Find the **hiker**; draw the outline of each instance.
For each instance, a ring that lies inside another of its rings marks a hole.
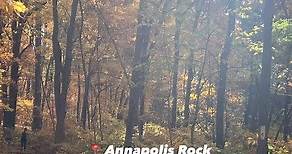
[[[24,130],[21,135],[21,149],[24,150],[26,149],[27,141],[27,128],[24,128]]]

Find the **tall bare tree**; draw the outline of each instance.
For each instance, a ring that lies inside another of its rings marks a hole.
[[[175,23],[175,39],[174,37],[175,44],[174,63],[173,62],[172,75],[172,100],[171,117],[170,126],[171,128],[175,128],[176,126],[176,119],[177,105],[178,93],[177,89],[178,79],[178,70],[180,55],[180,37],[182,21],[181,19],[182,19],[179,15],[179,11],[176,12]],[[178,7],[180,7],[181,3],[181,0],[177,0],[177,10],[179,10]]]
[[[263,13],[263,20],[264,24],[263,35],[263,46],[262,63],[262,67],[260,79],[259,84],[259,97],[258,95],[259,108],[258,112],[259,116],[259,136],[258,140],[257,153],[259,154],[268,153],[267,149],[268,149],[267,145],[268,123],[268,108],[270,100],[270,79],[271,75],[272,55],[272,31],[273,9],[273,0],[265,0],[264,2]]]
[[[18,92],[19,69],[19,64],[17,60],[18,59],[20,58],[20,54],[21,42],[22,34],[25,21],[26,20],[22,17],[17,16],[19,15],[14,15],[11,26],[12,34],[12,47],[13,61],[11,65],[10,72],[10,76],[11,82],[8,87],[9,92],[8,101],[8,106],[13,110],[5,110],[4,113],[4,118],[3,125],[4,127],[13,128],[15,127],[16,115],[16,108]]]
[[[186,91],[185,96],[184,121],[184,125],[187,126],[188,126],[189,122],[190,109],[189,104],[190,106],[190,96],[192,87],[192,83],[194,76],[194,54],[195,50],[193,49],[191,49],[189,54],[187,68],[187,73],[188,79],[187,77]],[[199,18],[201,14],[202,7],[203,1],[199,0],[201,1],[198,1],[198,6],[196,9],[196,13],[194,19],[193,31],[191,32],[194,34],[197,28],[199,22]]]
[[[217,98],[216,119],[216,146],[222,149],[224,148],[225,141],[224,136],[224,113],[226,101],[226,82],[227,74],[228,60],[232,45],[233,32],[235,28],[235,10],[234,12],[235,6],[235,0],[229,0],[228,7],[228,11],[229,15],[228,20],[228,24],[226,36],[224,46],[222,52],[220,56],[219,73],[219,79],[217,87],[218,87],[217,92]]]
[[[145,79],[145,75],[147,71],[148,60],[149,56],[148,47],[150,36],[151,26],[149,22],[146,18],[145,15],[146,11],[145,10],[146,1],[145,0],[141,0],[139,4],[138,21],[138,26],[136,36],[135,48],[133,64],[132,76],[131,78],[132,84],[130,88],[129,107],[128,116],[126,125],[126,132],[125,143],[124,141],[125,146],[130,146],[132,145],[132,141],[134,126],[138,124],[138,117],[139,105],[141,104],[143,97],[144,93]]]
[[[42,28],[42,24],[41,17],[38,13],[38,15],[36,15],[35,26],[36,31],[35,40],[35,50],[34,48],[35,54],[35,58],[36,62],[35,63],[35,67],[34,92],[34,100],[33,111],[32,118],[33,116],[32,126],[32,130],[37,131],[35,130],[40,130],[42,127],[42,117],[41,113],[42,95],[42,86],[41,88],[42,80],[42,66],[41,68],[42,62],[41,46],[42,40],[42,33],[41,35]]]
[[[69,25],[67,31],[67,36],[65,53],[64,64],[64,66],[62,62],[62,49],[61,49],[58,37],[59,37],[59,24],[58,7],[57,9],[58,4],[58,0],[53,0],[52,4],[53,12],[53,34],[52,36],[53,50],[55,65],[54,86],[55,102],[57,119],[55,135],[55,142],[58,143],[63,141],[65,137],[65,119],[66,115],[67,95],[70,81],[71,69],[72,57],[74,42],[75,21],[77,10],[78,4],[78,0],[73,0],[71,7],[71,13],[69,21]]]

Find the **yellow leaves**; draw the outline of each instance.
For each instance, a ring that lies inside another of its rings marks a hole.
[[[20,106],[26,108],[31,108],[33,105],[33,100],[27,99],[19,99],[18,104]]]
[[[188,77],[186,74],[182,74],[180,77],[181,80],[183,81],[187,81]]]
[[[196,94],[192,93],[190,95],[190,99],[193,100],[195,100],[196,96]]]
[[[161,135],[166,132],[165,128],[162,127],[156,124],[152,123],[147,123],[145,126],[145,128],[147,132],[151,132],[151,134],[155,135],[153,136],[157,136]]]
[[[26,6],[21,2],[17,1],[13,1],[13,9],[18,13],[24,13],[26,10]]]
[[[207,109],[209,110],[207,111],[209,115],[213,115],[216,111],[215,108],[211,107]]]
[[[7,13],[12,13],[13,11],[18,14],[20,13],[24,13],[27,9],[27,8],[23,3],[19,1],[14,1],[16,0],[12,1],[0,0],[0,9],[3,10]]]
[[[205,84],[202,90],[202,94],[201,92],[202,97],[206,97],[204,98],[209,97],[213,97],[217,94],[216,93],[215,85],[211,84],[210,86],[209,83],[207,84]]]

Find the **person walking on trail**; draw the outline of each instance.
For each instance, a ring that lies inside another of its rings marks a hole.
[[[24,128],[24,130],[21,135],[21,149],[24,150],[26,149],[27,143],[27,128]]]

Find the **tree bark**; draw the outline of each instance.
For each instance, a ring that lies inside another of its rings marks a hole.
[[[286,142],[288,142],[289,130],[290,132],[289,123],[290,123],[289,118],[289,107],[291,103],[291,96],[290,97],[289,94],[291,95],[292,92],[292,88],[290,85],[289,87],[289,82],[291,82],[289,77],[291,77],[291,68],[292,66],[290,62],[291,56],[292,55],[288,53],[291,52],[292,48],[292,47],[291,43],[287,48],[287,56],[288,54],[287,58],[286,63],[288,71],[287,70],[286,81],[286,94],[285,99],[284,116],[284,125],[283,136],[283,140]]]
[[[90,80],[87,76],[85,79],[85,88],[83,98],[83,103],[81,117],[82,124],[82,128],[85,129],[86,127],[87,116],[89,111],[88,110],[89,107],[87,106],[89,106],[88,101],[89,92],[90,82],[89,82]],[[88,122],[89,124],[89,121]]]
[[[147,65],[149,56],[148,50],[148,46],[150,38],[150,34],[151,28],[150,23],[147,23],[146,18],[145,20],[142,14],[143,12],[144,14],[145,1],[141,0],[139,4],[138,22],[138,26],[136,35],[135,50],[133,63],[133,67],[131,80],[133,84],[130,87],[129,108],[127,120],[126,125],[126,135],[124,145],[127,146],[132,146],[132,141],[134,126],[137,124],[138,120],[137,116],[138,118],[139,103],[141,103],[141,100],[143,96],[144,90],[145,75],[147,71],[146,71],[148,67]]]
[[[193,68],[194,52],[192,51],[191,50],[190,55],[188,59],[188,73],[187,73],[188,75],[186,87],[186,94],[185,98],[184,113],[184,125],[186,128],[189,124],[189,120],[190,108],[189,109],[190,96],[192,87],[191,82],[192,84],[194,74],[193,72]]]
[[[244,115],[244,124],[249,130],[254,131],[258,128],[257,124],[258,120],[258,115],[257,117],[258,111],[258,105],[256,101],[259,84],[258,86],[258,76],[254,67],[255,63],[254,62],[253,55],[250,55],[248,58],[250,59],[249,63],[250,67],[250,81],[248,89],[246,109]]]
[[[88,63],[88,67],[86,70],[86,64],[84,55],[82,47],[81,48],[81,54],[83,70],[85,78],[84,84],[84,88],[83,103],[81,117],[82,124],[82,128],[85,129],[86,127],[86,118],[87,116],[88,123],[88,127],[90,127],[90,123],[89,108],[89,104],[88,100],[89,96],[90,87],[92,72],[92,64],[93,58],[95,53],[98,52],[98,48],[100,43],[100,38],[97,38],[94,49],[91,51]],[[82,46],[82,42],[80,42],[80,46]],[[81,38],[82,37],[78,38],[81,39]]]
[[[190,97],[192,85],[191,84],[193,80],[194,76],[194,54],[195,50],[193,49],[191,49],[190,52],[190,54],[188,58],[188,64],[187,68],[188,74],[186,89],[185,99],[184,120],[184,125],[185,127],[189,125],[189,121],[190,107],[189,109],[190,101]],[[197,11],[196,12],[195,16],[194,25],[193,29],[192,34],[194,34],[197,28],[199,22],[199,18],[201,14],[202,6],[203,1],[198,1],[199,3],[199,7]]]
[[[5,81],[6,79],[7,81],[7,67],[5,63],[1,61],[0,64],[0,69],[2,73],[1,74],[1,85],[0,83],[1,88],[0,93],[1,91],[0,96],[1,96],[0,99],[3,104],[7,104],[7,85]],[[4,30],[3,30],[5,26],[5,24],[3,18],[3,13],[1,9],[0,11],[0,46],[3,46],[3,42],[2,42]],[[3,120],[3,114],[4,110],[2,109],[0,109],[0,126]]]
[[[289,128],[289,124],[290,120],[289,115],[289,106],[291,103],[291,97],[288,95],[292,93],[292,87],[290,86],[289,85],[291,74],[291,70],[292,66],[290,62],[291,58],[291,53],[290,53],[292,49],[292,44],[289,44],[286,50],[287,52],[288,53],[284,55],[290,55],[288,56],[287,56],[286,65],[288,70],[286,76],[286,93],[285,102],[284,117],[284,121],[283,140],[286,142],[288,142],[288,137],[291,130],[291,128]],[[288,21],[290,18],[290,14],[289,16],[288,10],[285,6],[286,2],[287,1],[283,0],[281,4],[284,9],[285,15],[285,17]],[[290,109],[291,110],[292,110],[291,106]]]
[[[80,71],[78,68],[78,76],[77,74],[78,78],[77,84],[78,90],[77,99],[76,114],[76,121],[79,122],[80,118],[80,110],[81,96],[81,82],[80,75]]]
[[[4,111],[4,118],[3,125],[4,127],[13,128],[15,127],[16,115],[16,108],[18,92],[19,69],[19,65],[17,61],[20,57],[20,52],[21,42],[22,32],[24,24],[24,18],[20,17],[19,17],[15,15],[16,20],[15,18],[12,22],[11,28],[12,30],[12,48],[13,60],[10,73],[11,75],[10,80],[11,78],[11,82],[8,88],[9,88],[9,108],[13,109],[11,110],[13,111]]]
[[[55,101],[57,120],[55,135],[55,143],[59,143],[63,141],[65,137],[65,119],[66,115],[67,95],[70,81],[71,69],[72,57],[74,37],[75,21],[77,10],[78,4],[78,0],[73,0],[72,2],[71,9],[71,13],[69,21],[69,25],[67,31],[67,36],[65,53],[64,66],[63,67],[62,60],[62,53],[58,38],[59,28],[59,22],[58,11],[57,6],[58,0],[53,0],[53,36],[52,36],[55,65],[54,88],[55,97]]]
[[[56,115],[57,121],[55,133],[55,142],[59,143],[60,142],[64,139],[65,135],[64,125],[65,115],[65,105],[63,101],[62,103],[61,96],[61,80],[62,62],[62,55],[58,37],[59,37],[59,26],[58,7],[57,9],[58,4],[58,0],[53,0],[52,2],[53,16],[53,32],[52,36],[53,52],[55,65],[54,70],[55,71],[54,78],[54,91],[55,99]]]
[[[4,20],[3,12],[4,11],[0,10],[0,44],[3,45],[2,42],[3,37],[2,34],[4,34],[4,29],[5,25]]]
[[[234,10],[235,6],[235,2],[233,1],[229,1],[229,13],[228,26],[225,41],[224,47],[220,57],[219,79],[218,84],[217,95],[217,99],[216,120],[216,146],[219,148],[223,149],[224,147],[225,141],[224,136],[224,112],[226,101],[225,93],[226,87],[227,70],[228,62],[228,58],[231,50],[232,44],[232,40],[233,32],[235,28],[235,14]]]
[[[270,79],[271,75],[272,53],[272,31],[273,9],[273,0],[265,0],[264,2],[263,19],[264,24],[263,35],[263,46],[262,63],[262,67],[260,79],[259,92],[258,103],[259,101],[259,125],[258,140],[257,153],[259,154],[268,153],[267,149],[268,149],[267,145],[268,125],[268,105],[270,101]]]
[[[31,85],[31,81],[30,77],[27,77],[25,87],[25,98],[30,99],[31,97],[31,86],[34,86],[32,85]]]
[[[42,40],[41,31],[42,24],[40,15],[37,15],[36,20],[35,26],[36,28],[35,44],[35,60],[36,58],[35,67],[35,74],[34,87],[35,85],[34,92],[34,98],[33,107],[34,105],[32,116],[33,117],[32,124],[32,130],[35,131],[40,130],[42,127],[42,123],[41,104],[42,104],[41,101],[42,96],[41,93],[42,89],[41,85],[42,81],[42,70],[41,66],[42,60],[41,48],[40,50]]]
[[[139,133],[139,138],[142,142],[144,130],[144,120],[139,119],[139,123],[138,127]],[[145,95],[144,93],[141,97],[140,104],[139,112],[139,116],[140,116],[144,115],[145,105],[144,98],[145,100]]]
[[[176,12],[177,14],[175,20],[176,27],[175,34],[175,45],[174,62],[173,67],[172,72],[173,70],[172,81],[172,100],[171,117],[170,128],[175,128],[176,126],[176,122],[177,102],[178,93],[177,91],[178,75],[178,71],[180,51],[180,37],[181,25],[181,21],[178,16],[178,12]],[[179,7],[181,3],[181,0],[178,0],[177,3],[177,7]]]
[[[124,109],[123,107],[124,105],[123,106],[123,101],[125,97],[125,92],[124,87],[121,92],[119,101],[118,110],[116,117],[117,119],[122,120],[123,118],[123,113],[122,113]]]

